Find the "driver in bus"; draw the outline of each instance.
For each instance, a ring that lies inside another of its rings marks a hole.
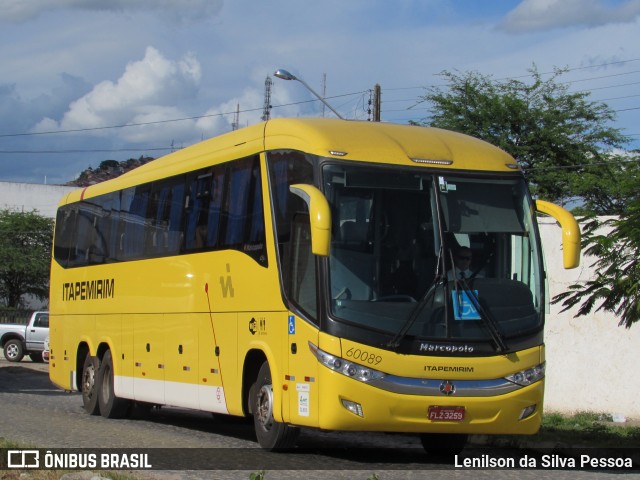
[[[458,280],[468,280],[483,276],[478,272],[474,272],[470,267],[473,259],[472,254],[472,250],[468,247],[462,246],[455,250],[453,260],[454,264],[452,269],[447,272],[447,277],[449,281]]]

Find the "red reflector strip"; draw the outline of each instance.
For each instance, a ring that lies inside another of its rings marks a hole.
[[[315,378],[313,377],[309,377],[305,376],[304,378],[305,382],[315,382]]]
[[[295,381],[295,376],[287,375],[285,375],[285,380],[291,381]]]

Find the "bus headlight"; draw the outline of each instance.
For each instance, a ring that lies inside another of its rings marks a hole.
[[[309,342],[310,349],[321,364],[332,370],[362,382],[367,382],[384,378],[385,374],[381,372],[344,359],[327,353],[320,349],[315,345]]]
[[[532,384],[544,378],[545,374],[545,362],[532,368],[518,372],[503,378],[515,384],[523,386],[527,386]]]

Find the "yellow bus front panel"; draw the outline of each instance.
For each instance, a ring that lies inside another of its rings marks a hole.
[[[374,431],[428,433],[518,434],[533,434],[538,431],[541,419],[544,385],[544,380],[505,395],[477,397],[408,395],[386,391],[354,380],[325,368],[321,368],[319,374],[320,396],[321,400],[319,421],[321,428],[330,430]],[[437,421],[429,420],[429,407],[464,407],[464,421]],[[536,405],[535,412],[523,420],[518,419],[525,408]],[[357,405],[361,416],[348,409],[345,402],[349,405]]]
[[[488,397],[462,397],[450,396],[427,397],[415,395],[404,395],[386,391],[354,381],[338,373],[323,369],[319,376],[321,388],[320,395],[321,401],[320,428],[331,430],[347,430],[428,433],[519,434],[535,434],[540,426],[544,388],[544,381],[540,381],[535,384],[505,395]],[[430,407],[464,407],[464,421],[433,421],[428,418]],[[351,402],[360,406],[362,416],[355,414],[345,406],[345,402]],[[532,405],[536,406],[535,412],[523,420],[519,420],[523,410]]]

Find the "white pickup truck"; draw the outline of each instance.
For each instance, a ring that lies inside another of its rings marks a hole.
[[[49,312],[45,311],[37,311],[32,314],[27,325],[21,324],[0,324],[0,345],[3,349],[5,358],[11,362],[18,362],[22,360],[25,355],[29,355],[33,362],[43,362],[42,352],[43,353],[45,341],[49,335]]]

